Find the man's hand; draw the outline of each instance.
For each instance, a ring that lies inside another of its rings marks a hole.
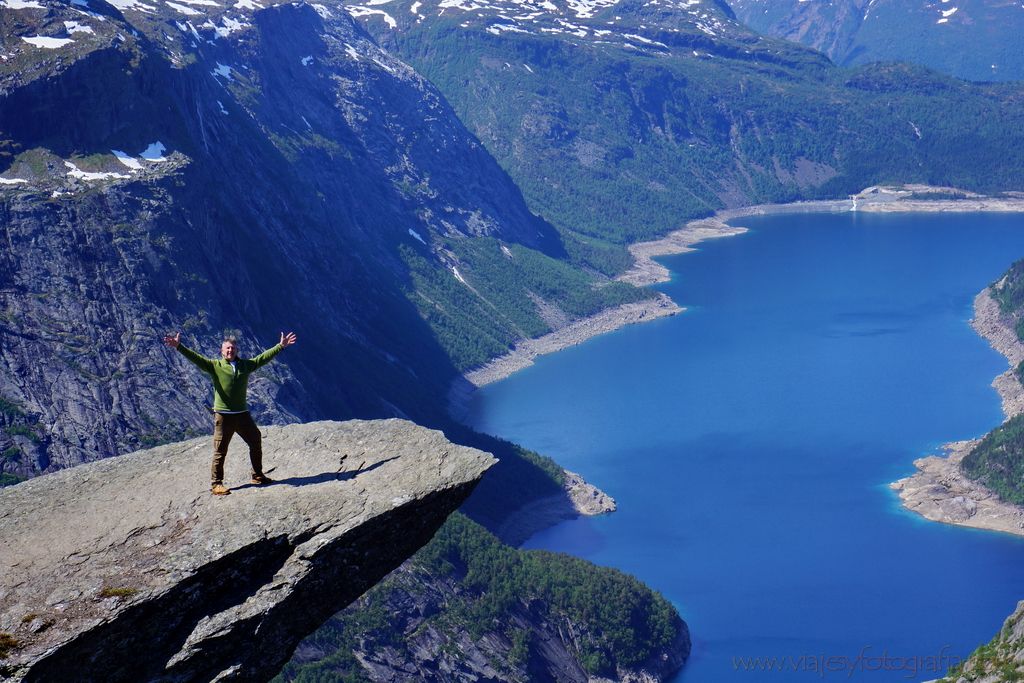
[[[280,345],[282,348],[286,348],[291,345],[295,344],[297,340],[297,335],[293,332],[286,333],[282,332],[280,340]]]
[[[165,336],[163,340],[166,345],[170,347],[175,349],[179,346],[180,342],[180,332],[176,332],[173,336],[169,334]]]

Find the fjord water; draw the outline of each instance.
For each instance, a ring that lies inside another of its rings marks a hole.
[[[821,214],[747,218],[735,222],[752,229],[745,235],[700,244],[698,252],[664,259],[674,278],[660,288],[689,310],[681,315],[623,329],[537,361],[536,365],[477,392],[468,420],[473,426],[543,452],[614,496],[620,509],[612,515],[569,521],[534,536],[525,547],[562,551],[633,574],[671,600],[691,626],[694,648],[679,681],[922,680],[937,678],[936,659],[963,656],[993,636],[1024,594],[1024,538],[932,523],[903,510],[887,483],[912,472],[912,461],[948,441],[978,437],[1003,421],[998,398],[989,384],[1007,363],[969,328],[973,297],[1024,254],[1024,217],[1004,214]],[[758,657],[777,657],[779,671],[756,671]]]

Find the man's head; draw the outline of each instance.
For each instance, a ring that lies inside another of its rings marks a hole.
[[[229,361],[234,360],[238,358],[238,351],[237,340],[233,337],[225,337],[222,342],[221,351],[222,358]]]

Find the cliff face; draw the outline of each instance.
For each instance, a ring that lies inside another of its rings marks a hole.
[[[595,680],[648,683],[668,680],[681,669],[691,649],[688,627],[680,618],[675,620],[675,638],[645,661],[627,666],[607,666],[600,676],[586,670],[579,646],[593,641],[601,631],[597,624],[567,616],[546,600],[523,598],[502,615],[501,621],[482,631],[469,630],[455,620],[434,618],[452,601],[480,600],[461,581],[462,577],[438,578],[406,565],[389,576],[380,604],[392,614],[393,633],[363,632],[352,652],[361,674],[371,681],[412,683],[440,679],[469,681],[486,680],[528,683],[535,681],[556,681],[560,683],[588,683]],[[313,661],[327,654],[317,649],[314,639],[298,649],[293,664]],[[353,608],[365,608],[371,603],[361,600]]]
[[[461,304],[499,347],[488,321],[510,340],[523,333],[501,316],[510,305],[483,302],[450,244],[485,239],[498,273],[516,266],[498,246],[542,258],[561,253],[554,229],[528,211],[518,190],[428,82],[384,51],[335,3],[309,4],[220,3],[46,2],[7,4],[0,18],[5,57],[0,66],[0,316],[0,471],[26,476],[207,431],[208,418],[200,402],[210,394],[203,377],[159,345],[160,335],[180,328],[188,344],[211,356],[226,329],[239,333],[246,356],[273,344],[282,328],[298,328],[303,345],[274,364],[253,387],[252,404],[266,423],[341,417],[408,416],[437,425],[445,415],[437,400],[457,373],[426,318],[443,319]]]
[[[690,654],[689,629],[668,601],[626,574],[553,553],[511,549],[460,513],[455,513],[425,547],[382,582],[307,638],[276,680],[365,680],[394,683],[438,680],[585,683],[589,681],[660,681],[672,678]]]
[[[957,667],[946,677],[942,679],[942,683],[998,683],[1019,680],[1024,671],[1024,600],[1018,604],[1016,611],[1008,617],[999,633],[991,642],[978,648],[962,666]]]
[[[12,680],[267,680],[281,668],[300,639],[387,574],[429,540],[441,523],[464,499],[495,459],[483,452],[449,443],[442,434],[400,420],[311,423],[266,429],[265,466],[276,482],[264,487],[237,484],[248,479],[245,450],[237,447],[229,459],[227,483],[235,490],[226,498],[208,494],[209,440],[202,438],[92,463],[26,482],[0,492],[0,537],[5,539],[0,565],[0,633],[5,651],[4,674]]]

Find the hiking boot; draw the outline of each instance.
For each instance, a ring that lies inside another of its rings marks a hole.
[[[263,474],[259,474],[257,475],[253,475],[251,479],[251,483],[255,485],[266,485],[274,482],[272,479]]]
[[[227,487],[220,483],[212,484],[211,490],[211,494],[221,496],[230,494],[230,491]]]

